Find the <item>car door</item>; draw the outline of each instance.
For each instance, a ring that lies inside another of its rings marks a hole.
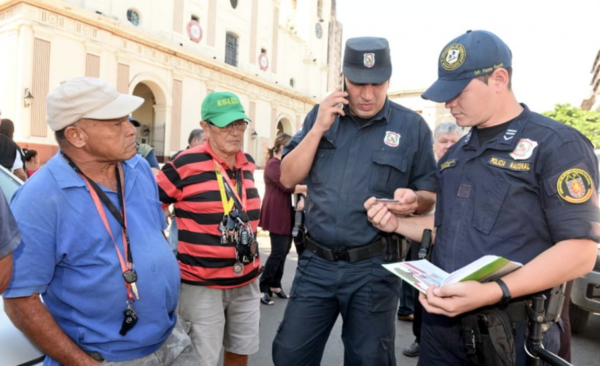
[[[27,366],[42,365],[43,355],[11,322],[3,310],[3,298],[0,296],[0,365],[6,366],[29,365]],[[20,180],[7,170],[0,166],[0,187],[9,202],[12,196],[22,183]]]

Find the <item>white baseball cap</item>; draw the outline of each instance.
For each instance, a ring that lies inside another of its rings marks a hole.
[[[89,77],[79,77],[63,82],[47,96],[47,122],[52,131],[59,131],[83,118],[99,120],[109,120],[127,116],[140,107],[145,99],[139,97],[120,93],[111,85],[100,79]]]

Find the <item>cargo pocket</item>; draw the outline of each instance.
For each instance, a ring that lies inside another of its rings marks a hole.
[[[498,217],[500,210],[510,188],[510,184],[506,182],[496,180],[491,182],[486,186],[482,185],[483,189],[479,189],[476,193],[476,205],[473,216],[473,227],[485,234],[489,234],[495,223]]]
[[[315,254],[307,250],[305,250],[302,254],[298,260],[298,263],[295,276],[290,292],[290,297],[295,298],[302,295],[302,285],[305,280],[306,272],[309,264]]]
[[[381,338],[380,341],[381,353],[381,357],[379,365],[396,365],[395,355],[394,338]]]
[[[407,159],[396,152],[392,152],[383,150],[378,150],[372,153],[373,171],[370,180],[369,188],[371,192],[384,194],[388,197],[393,194],[397,188],[405,188],[408,184],[408,164]]]
[[[369,284],[369,312],[379,312],[394,311],[398,306],[400,283],[400,279],[396,276],[382,267],[380,257],[373,261]]]

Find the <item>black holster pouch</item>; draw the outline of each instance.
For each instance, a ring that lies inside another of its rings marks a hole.
[[[306,236],[306,231],[304,223],[305,218],[305,214],[303,210],[294,209],[294,219],[292,232],[292,236],[293,240],[298,256],[302,254],[305,249],[304,241]],[[306,201],[306,198],[303,194],[299,194],[295,196],[296,205],[295,203],[296,208],[301,197]]]
[[[382,241],[382,255],[383,261],[387,263],[396,262],[404,260],[407,254],[408,250],[408,244],[406,240],[401,236],[397,234],[383,234],[381,239]]]
[[[475,366],[513,366],[516,362],[515,329],[515,323],[519,322],[523,322],[527,320],[527,305],[525,301],[518,301],[508,305],[507,309],[501,309],[498,307],[490,307],[478,309],[463,316],[461,320],[461,329],[466,350],[471,362]]]

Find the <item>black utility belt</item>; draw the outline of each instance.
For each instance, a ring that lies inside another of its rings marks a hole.
[[[307,236],[305,242],[305,249],[310,251],[322,258],[329,261],[345,261],[353,263],[379,256],[383,256],[384,261],[389,262],[399,261],[401,258],[400,238],[393,234],[390,238],[386,237],[363,246],[354,248],[339,247],[333,248],[321,244]]]

